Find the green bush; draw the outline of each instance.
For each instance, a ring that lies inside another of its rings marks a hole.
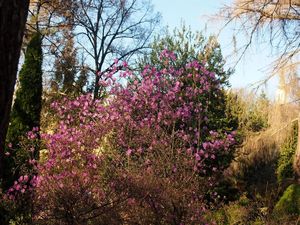
[[[297,146],[297,139],[298,129],[296,124],[293,129],[293,133],[292,134],[285,143],[281,146],[277,169],[277,178],[279,182],[281,182],[288,178],[293,178],[294,176],[293,164],[294,156]]]
[[[266,224],[261,221],[264,219],[263,216],[262,208],[260,208],[260,204],[259,204],[253,200],[249,199],[246,195],[244,192],[238,200],[230,203],[214,211],[214,210],[210,211],[207,215],[207,219],[214,224],[223,225],[227,225],[248,224]]]
[[[213,224],[222,225],[229,225],[228,217],[226,212],[225,207],[223,207],[219,209],[214,211],[212,210],[207,212],[206,216],[205,214],[205,219],[208,221],[212,222]]]
[[[300,185],[296,184],[292,184],[287,188],[283,194],[283,195],[275,206],[274,211],[274,213],[277,215],[275,216],[294,215],[299,216],[300,214]]]

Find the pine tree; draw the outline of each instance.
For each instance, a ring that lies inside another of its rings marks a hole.
[[[154,41],[151,46],[151,50],[149,54],[144,56],[138,63],[140,68],[143,68],[146,64],[153,65],[159,69],[164,68],[164,63],[160,59],[160,53],[165,49],[174,52],[177,58],[175,66],[176,68],[180,68],[185,66],[189,62],[196,60],[204,64],[205,67],[210,71],[215,73],[222,86],[229,86],[228,77],[233,73],[232,69],[224,70],[225,61],[221,51],[221,47],[217,40],[215,36],[209,36],[207,39],[202,32],[193,32],[190,27],[186,27],[183,23],[180,27],[175,29],[171,32],[167,31],[168,32],[164,35],[156,37]]]

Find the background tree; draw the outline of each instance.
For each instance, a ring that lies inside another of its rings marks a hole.
[[[60,29],[70,27],[72,28],[73,22],[71,15],[67,9],[70,9],[76,1],[74,0],[64,0],[66,1],[58,0],[30,0],[29,14],[30,18],[27,22],[27,31],[38,31],[45,35],[50,35],[56,32]]]
[[[53,50],[51,55],[54,59],[54,64],[51,73],[53,73],[53,77],[51,80],[51,89],[56,92],[58,91],[62,92],[59,94],[70,94],[75,95],[82,94],[86,92],[91,90],[89,79],[91,72],[86,62],[86,57],[84,53],[85,52],[81,52],[81,57],[79,57],[78,50],[78,45],[77,47],[73,31],[68,28],[60,31],[61,35],[56,35],[56,39],[59,43],[59,45],[56,45],[56,49]]]
[[[75,80],[75,76],[79,69],[78,67],[77,50],[75,44],[73,31],[74,29],[74,23],[72,18],[70,15],[69,10],[76,1],[71,0],[67,1],[54,0],[50,1],[42,0],[30,0],[29,18],[27,23],[26,36],[27,37],[24,44],[24,49],[32,37],[32,33],[39,32],[43,40],[42,45],[44,54],[43,57],[45,58],[44,62],[46,62],[43,66],[45,73],[45,80],[53,81],[52,83],[59,87],[60,91],[71,93],[72,92],[70,84],[74,85],[71,80]],[[47,87],[47,81],[45,87]]]
[[[1,73],[0,86],[0,181],[3,177],[3,169],[4,147],[5,140],[8,126],[11,107],[19,60],[20,52],[27,15],[29,4],[29,0],[20,1],[16,0],[10,1],[0,0],[0,33],[1,31],[0,40],[0,69]]]
[[[220,45],[217,40],[215,36],[210,36],[207,38],[200,32],[194,32],[183,24],[179,28],[175,28],[173,32],[167,31],[165,35],[160,36],[156,37],[154,41],[151,46],[151,50],[149,54],[145,56],[139,62],[141,66],[145,64],[155,65],[156,67],[163,68],[165,63],[161,61],[160,56],[160,52],[166,49],[175,53],[177,57],[175,67],[179,68],[191,61],[196,60],[200,61],[210,71],[215,73],[220,81],[224,85],[228,85],[228,78],[233,72],[231,69],[225,70],[225,61],[222,54]]]
[[[78,0],[69,11],[76,27],[74,32],[77,36],[78,44],[94,65],[89,65],[89,69],[94,73],[94,98],[99,97],[99,82],[102,78],[104,73],[112,70],[112,63],[115,59],[128,61],[133,55],[141,53],[146,47],[151,35],[159,20],[159,14],[154,14],[149,0],[113,0],[96,0],[92,1],[88,0]]]
[[[75,83],[76,75],[78,71],[78,65],[77,67],[78,62],[77,57],[77,50],[74,46],[74,40],[71,33],[67,31],[65,31],[63,37],[63,39],[64,45],[60,55],[56,57],[54,65],[55,69],[54,73],[55,79],[60,87],[61,91],[65,93],[73,93],[76,91],[75,88]]]

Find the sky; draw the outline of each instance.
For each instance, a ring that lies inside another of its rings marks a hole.
[[[236,57],[232,57],[233,47],[232,43],[233,31],[233,25],[229,26],[220,33],[220,29],[224,26],[224,21],[217,21],[212,17],[226,4],[230,4],[233,0],[207,0],[209,1],[201,0],[152,0],[155,10],[160,12],[162,16],[162,26],[168,26],[170,30],[172,30],[183,22],[188,26],[190,26],[193,31],[202,31],[206,30],[204,34],[208,36],[211,34],[216,34],[221,33],[218,37],[222,50],[227,62],[227,66],[230,67],[234,66],[237,59]],[[267,76],[266,66],[270,65],[274,59],[270,54],[269,46],[256,45],[247,51],[242,60],[237,65],[235,68],[235,73],[231,76],[230,81],[233,89],[245,88],[252,89],[256,87],[255,83],[266,78]],[[277,82],[276,78],[273,78],[263,87],[269,97],[274,98],[277,86]],[[242,43],[247,37],[240,36],[237,42]]]

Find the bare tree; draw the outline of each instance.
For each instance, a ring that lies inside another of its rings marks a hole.
[[[44,80],[51,80],[51,86],[54,90],[59,91],[57,88],[61,87],[62,91],[70,93],[74,91],[76,88],[73,81],[75,81],[75,75],[82,69],[77,62],[77,52],[74,41],[73,29],[75,27],[73,19],[71,15],[70,10],[76,2],[76,0],[30,0],[29,15],[26,28],[24,45],[26,48],[26,37],[30,40],[31,34],[38,32],[43,40],[43,48],[44,58],[46,58],[45,62],[43,66],[44,72]]]
[[[265,41],[267,40],[270,44],[272,49],[278,54],[278,58],[275,63],[275,71],[284,66],[286,67],[290,65],[293,66],[299,63],[299,58],[300,36],[300,0],[235,0],[231,6],[225,6],[221,12],[221,15],[226,17],[227,24],[237,22],[241,25],[236,31],[244,31],[248,37],[246,45],[241,48],[242,52],[240,59],[251,44],[255,38]]]
[[[27,22],[27,29],[33,29],[35,33],[37,31],[42,34],[46,35],[52,32],[53,33],[59,29],[64,29],[62,28],[73,26],[73,21],[71,15],[68,9],[70,9],[77,0],[30,0],[29,15],[30,19]]]
[[[75,31],[76,31],[79,47],[86,53],[88,57],[87,61],[91,62],[89,67],[94,76],[94,97],[99,98],[101,93],[99,82],[103,77],[103,73],[110,71],[113,64],[113,59],[124,60],[129,60],[134,55],[143,52],[147,46],[150,37],[159,21],[160,16],[153,13],[152,5],[149,0],[78,0],[70,12],[76,26]]]
[[[29,12],[29,16],[28,20],[26,24],[25,37],[25,47],[26,45],[26,38],[31,36],[31,33],[39,32],[43,40],[44,53],[56,52],[60,50],[61,46],[60,40],[67,33],[71,33],[74,28],[74,23],[69,11],[69,10],[77,0],[30,0]],[[60,35],[60,38],[57,37]]]
[[[5,141],[9,120],[9,118],[16,79],[21,46],[22,43],[24,30],[27,17],[29,4],[29,0],[0,0],[0,181],[3,176],[3,170],[4,148]]]

